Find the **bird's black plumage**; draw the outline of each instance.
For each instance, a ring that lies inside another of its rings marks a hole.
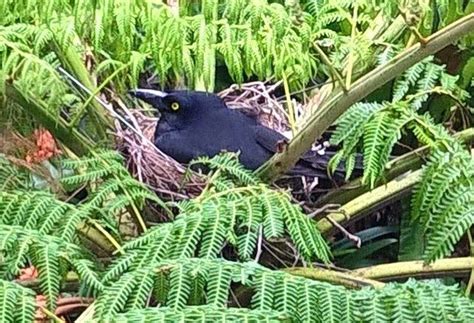
[[[279,145],[288,139],[276,131],[260,124],[253,118],[233,109],[229,109],[221,98],[214,94],[194,91],[176,91],[167,93],[151,90],[138,89],[129,92],[134,96],[150,104],[159,110],[161,114],[155,133],[154,142],[157,147],[171,157],[181,163],[187,163],[198,156],[214,156],[222,151],[239,152],[239,160],[248,169],[255,170],[270,158],[278,149]],[[330,154],[320,155],[314,151],[310,151],[302,157],[291,171],[289,175],[303,175],[324,178],[328,177],[326,169]],[[342,168],[338,168],[338,173],[342,176]]]

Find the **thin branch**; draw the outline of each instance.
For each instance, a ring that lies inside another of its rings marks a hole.
[[[355,48],[355,40],[357,29],[358,9],[358,5],[357,1],[354,5],[353,14],[351,21],[352,28],[351,29],[351,37],[350,50],[349,54],[347,67],[346,78],[345,88],[346,90],[350,88],[351,86],[352,75],[354,63]]]
[[[333,79],[334,77],[339,84],[339,85],[343,90],[346,93],[347,89],[340,73],[334,66],[323,50],[319,47],[317,43],[313,43],[313,47],[318,53],[321,58],[321,59],[329,68],[333,77]]]

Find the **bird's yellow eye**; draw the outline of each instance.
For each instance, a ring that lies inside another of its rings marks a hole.
[[[178,102],[174,102],[171,104],[171,108],[173,111],[177,111],[180,107],[179,103]]]

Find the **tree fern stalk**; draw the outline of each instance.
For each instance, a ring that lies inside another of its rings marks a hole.
[[[353,220],[372,210],[376,209],[381,205],[385,205],[387,202],[408,195],[413,188],[422,179],[422,170],[417,170],[401,179],[396,179],[389,182],[366,193],[365,193],[350,201],[341,207],[341,212],[330,213],[326,216],[339,223],[344,223],[350,219]],[[322,219],[317,222],[318,229],[324,234],[335,228],[332,223],[326,219]]]

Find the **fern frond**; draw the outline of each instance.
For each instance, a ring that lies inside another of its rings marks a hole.
[[[411,221],[416,221],[421,224],[425,232],[427,244],[424,254],[425,261],[429,262],[450,254],[454,249],[455,245],[466,231],[474,224],[473,212],[474,186],[474,162],[471,157],[455,140],[448,141],[450,151],[444,151],[438,147],[438,151],[434,152],[425,168],[421,181],[415,188],[415,193],[412,199],[412,206]],[[433,131],[440,134],[440,142],[446,143],[443,132]]]
[[[25,265],[28,258],[34,266],[38,269],[41,292],[47,296],[48,308],[54,309],[56,305],[55,301],[59,293],[59,287],[66,273],[61,269],[69,265],[77,268],[81,268],[87,282],[93,282],[92,288],[101,288],[97,275],[92,269],[91,263],[84,254],[83,250],[78,246],[51,235],[46,235],[36,230],[29,230],[19,226],[5,225],[0,225],[0,248],[4,256],[4,261],[1,266],[1,271],[8,277],[16,276]]]
[[[272,311],[259,311],[242,308],[218,308],[211,306],[188,306],[181,310],[176,310],[170,307],[150,308],[128,312],[124,314],[120,314],[110,321],[106,320],[105,322],[150,322],[167,321],[171,322],[180,321],[194,321],[219,322],[228,322],[232,321],[247,322],[283,322],[290,320],[280,313]]]
[[[106,221],[114,227],[117,222],[117,217],[125,208],[133,206],[136,210],[143,207],[146,201],[150,201],[154,202],[168,210],[164,202],[160,199],[141,182],[133,178],[123,164],[123,157],[116,152],[108,150],[100,150],[78,160],[63,160],[63,166],[67,169],[75,170],[72,174],[62,177],[61,182],[69,187],[74,188],[87,184],[93,184],[84,203],[84,209],[89,210],[90,214],[100,209],[103,215],[101,219]]]
[[[71,205],[58,200],[52,195],[48,193],[39,191],[26,193],[23,191],[0,192],[0,224],[17,225],[23,224],[26,229],[35,229],[44,234],[56,234],[61,233],[63,238],[68,242],[72,241],[76,236],[76,224],[82,221],[92,217],[90,213],[84,212],[75,208]]]
[[[39,244],[33,246],[32,250],[33,254],[33,262],[38,270],[39,276],[39,283],[42,293],[46,296],[48,309],[55,309],[57,297],[59,293],[61,280],[59,259],[55,257],[60,251],[57,244]]]
[[[424,257],[426,261],[430,261],[438,259],[446,255],[449,255],[454,249],[455,245],[465,233],[474,223],[474,191],[471,186],[462,188],[452,189],[452,191],[459,194],[459,196],[453,196],[445,197],[451,199],[456,198],[446,209],[446,213],[443,219],[430,229],[426,236],[428,241],[425,252]]]
[[[373,320],[388,321],[398,320],[417,321],[429,320],[433,315],[454,320],[473,317],[474,313],[474,303],[462,295],[459,288],[455,286],[445,286],[436,281],[423,282],[410,279],[407,283],[390,283],[380,290],[369,287],[354,291],[339,286],[295,276],[279,271],[272,271],[252,262],[240,263],[232,262],[221,259],[210,260],[196,258],[165,260],[158,264],[155,271],[163,279],[168,279],[162,273],[169,273],[170,288],[165,291],[169,300],[164,307],[179,311],[185,311],[190,308],[187,303],[191,301],[193,286],[203,286],[207,284],[203,306],[219,307],[224,313],[227,309],[225,305],[230,291],[230,281],[250,287],[256,291],[251,300],[251,309],[257,311],[276,311],[285,316],[295,318],[300,321],[369,321]],[[123,294],[116,296],[111,304],[125,304]],[[96,317],[102,320],[118,314],[111,311],[105,317],[100,315]],[[136,272],[136,280],[142,275]],[[118,286],[110,289],[117,291]],[[122,284],[119,279],[116,284]]]
[[[232,280],[232,271],[230,268],[223,266],[216,266],[218,267],[211,268],[206,277],[208,282],[206,292],[206,300],[207,304],[217,307],[225,307],[227,303],[229,295],[230,287]]]
[[[415,86],[416,82],[420,79],[421,75],[426,67],[426,65],[434,59],[431,57],[429,57],[414,65],[408,69],[403,73],[401,77],[396,80],[394,86],[393,98],[392,102],[396,102],[399,101],[408,94],[411,87]]]
[[[434,88],[441,76],[444,71],[444,67],[440,66],[436,64],[427,64],[424,71],[423,77],[418,80],[417,85],[417,93],[421,93],[425,92]],[[429,94],[425,94],[420,96],[419,96],[412,102],[412,106],[416,109],[420,108],[422,103],[428,98]]]
[[[330,140],[331,144],[337,145],[348,139],[352,139],[356,143],[350,144],[351,143],[346,144],[348,151],[354,148],[363,132],[363,125],[371,118],[373,114],[382,109],[384,105],[377,103],[356,103],[344,114],[336,122],[337,127]]]
[[[0,280],[0,301],[2,305],[0,309],[0,322],[17,322],[26,323],[34,321],[36,308],[35,295],[34,291],[23,287],[15,283],[3,280]]]
[[[128,299],[133,293],[134,289],[138,288],[138,280],[136,275],[128,273],[121,276],[116,284],[114,284],[108,287],[101,293],[99,298],[97,299],[96,308],[94,315],[96,318],[101,317],[105,318],[120,312],[123,310]]]
[[[374,320],[382,322],[389,321],[390,317],[388,312],[385,308],[385,303],[380,299],[384,297],[379,295],[375,290],[371,289],[363,289],[354,295],[353,294],[354,303],[358,305],[358,308],[355,308],[355,319],[364,322]]]
[[[157,273],[156,279],[154,281],[154,285],[152,291],[153,295],[160,304],[165,304],[167,300],[167,296],[169,292],[169,275],[165,272],[161,272]]]
[[[388,112],[383,113],[379,113],[374,116],[373,120],[365,125],[364,134],[364,171],[363,183],[369,183],[371,187],[374,187],[376,179],[375,173],[379,175],[384,166],[378,163],[378,158],[381,154],[383,147],[383,138],[386,134],[388,125],[390,120]]]
[[[264,234],[267,239],[277,238],[282,236],[284,232],[284,220],[282,216],[278,201],[280,200],[280,196],[277,194],[270,194],[267,199],[262,199],[262,207],[264,212],[268,214],[263,221],[263,230]]]
[[[253,197],[244,200],[245,206],[242,208],[243,212],[239,212],[241,221],[240,229],[243,229],[246,233],[238,235],[237,240],[238,247],[240,256],[244,260],[248,260],[251,258],[252,254],[255,249],[257,241],[259,228],[262,221],[262,213],[261,206]]]
[[[251,305],[253,309],[262,310],[262,309],[275,308],[275,290],[276,278],[273,274],[265,272],[258,272],[255,277],[255,284],[259,286],[256,292],[252,298],[252,302]]]
[[[315,290],[316,294],[316,298],[318,305],[316,309],[317,311],[315,316],[320,322],[333,321],[338,321],[342,322],[346,321],[350,321],[357,309],[354,305],[353,297],[353,293],[346,293],[343,287],[339,286],[325,286]]]
[[[186,304],[191,291],[192,272],[199,272],[200,266],[192,268],[190,264],[183,264],[182,266],[178,266],[173,269],[170,274],[170,289],[168,293],[167,304],[170,308],[177,309],[182,309]]]
[[[140,309],[146,306],[147,300],[148,300],[154,285],[154,279],[153,268],[147,268],[141,271],[141,275],[138,275],[139,279],[137,282],[137,287],[133,291],[129,297],[125,306],[125,308],[131,310]]]
[[[211,258],[215,257],[223,247],[226,239],[226,231],[230,229],[231,218],[229,217],[230,213],[220,211],[225,210],[225,206],[221,204],[216,205],[212,204],[207,204],[203,210],[205,212],[209,212],[209,222],[207,222],[206,227],[203,231],[202,241],[202,245],[199,252],[199,256],[205,258]]]
[[[86,286],[90,287],[93,292],[97,291],[97,292],[101,291],[104,287],[99,278],[97,271],[96,266],[94,262],[88,259],[82,258],[77,258],[72,261],[71,265],[76,271],[80,278],[85,284]]]
[[[205,156],[197,158],[190,163],[189,167],[196,165],[203,165],[209,167],[213,171],[219,170],[219,171],[224,173],[224,176],[229,176],[231,180],[236,181],[236,184],[241,186],[248,185],[257,185],[258,181],[253,174],[246,169],[239,163],[238,159],[237,154],[231,153],[226,153],[224,154],[219,154],[211,158]]]
[[[403,104],[396,103],[390,108],[394,110],[401,110],[401,113],[396,114],[391,111],[377,113],[365,126],[364,143],[364,174],[362,180],[365,183],[369,183],[370,187],[374,187],[375,183],[381,176],[385,166],[388,161],[394,145],[400,140],[402,130],[408,126],[415,118],[411,113],[402,113],[406,106]]]
[[[282,275],[277,278],[275,286],[275,300],[274,305],[277,310],[284,313],[293,313],[297,314],[298,296],[298,282],[299,278],[287,275]]]

